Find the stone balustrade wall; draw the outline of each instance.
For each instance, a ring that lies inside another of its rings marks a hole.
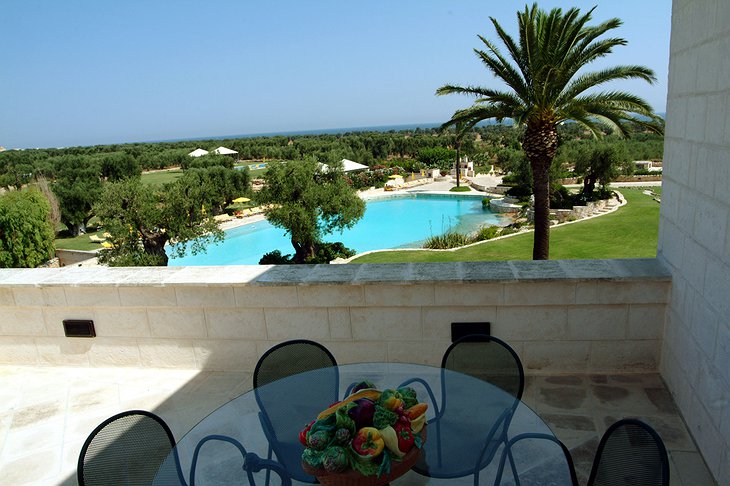
[[[409,361],[437,365],[451,340],[451,322],[491,321],[493,334],[513,344],[529,373],[643,371],[658,369],[670,280],[665,270],[655,259],[645,260],[622,260],[361,265],[183,267],[158,268],[80,268],[0,270],[0,363],[17,365],[165,367],[252,371],[258,357],[272,345],[287,339],[310,338],[328,346],[340,362],[377,361]],[[63,319],[94,319],[97,336],[93,338],[65,338],[62,323]]]

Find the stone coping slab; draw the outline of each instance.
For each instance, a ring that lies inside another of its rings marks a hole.
[[[600,281],[671,281],[671,274],[661,261],[653,259],[582,260],[512,261],[433,263],[358,264],[344,265],[258,265],[195,267],[146,267],[124,268],[103,267],[89,268],[73,267],[34,269],[0,269],[0,288],[29,286],[38,287],[70,286],[74,287],[99,286],[131,287],[138,286],[162,287],[167,286],[258,286],[325,285],[362,285],[388,283],[393,284],[486,283],[602,280]]]

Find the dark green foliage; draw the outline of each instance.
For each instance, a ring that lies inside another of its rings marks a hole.
[[[194,168],[186,170],[183,175],[176,181],[184,187],[189,196],[200,202],[207,210],[211,210],[215,213],[221,213],[225,207],[231,204],[232,200],[250,194],[250,174],[247,168],[243,170],[228,169],[221,166],[212,166],[208,168]],[[216,156],[223,158],[229,158],[224,156]]]
[[[349,258],[355,255],[355,251],[344,246],[343,242],[336,242],[332,243],[326,242],[320,242],[315,244],[315,255],[307,260],[303,263],[312,264],[329,263],[334,260],[340,258]],[[282,255],[278,249],[263,255],[259,262],[260,265],[269,264],[295,264],[292,254]]]
[[[266,218],[275,226],[285,229],[290,236],[295,252],[294,259],[295,263],[304,263],[315,257],[316,247],[325,233],[352,227],[364,214],[365,204],[344,178],[341,166],[332,165],[327,172],[323,172],[317,159],[311,158],[303,161],[270,164],[264,177],[266,184],[256,197],[260,203],[269,205],[265,212]]]
[[[231,170],[234,166],[234,160],[232,157],[225,155],[209,154],[198,157],[193,157],[187,156],[180,165],[183,170],[194,168],[200,168],[223,167]]]
[[[138,160],[129,154],[124,152],[102,153],[96,157],[100,162],[102,177],[109,181],[117,181],[141,176],[141,167]]]
[[[55,182],[51,186],[59,201],[61,212],[61,220],[69,229],[73,236],[77,236],[80,232],[85,231],[85,226],[93,216],[92,207],[102,193],[101,162],[93,158],[70,155],[66,155],[54,159],[52,163],[57,173]]]
[[[53,256],[53,244],[54,232],[50,217],[51,208],[47,200],[40,191],[32,188],[27,190],[11,191],[0,197],[0,268],[34,268],[48,260]]]
[[[451,192],[470,192],[471,190],[469,186],[455,186],[448,190]]]
[[[451,169],[453,166],[455,158],[455,151],[444,147],[434,147],[432,148],[425,148],[420,150],[418,154],[418,161],[429,168],[436,168],[447,171]]]

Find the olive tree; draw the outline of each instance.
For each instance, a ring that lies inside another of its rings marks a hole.
[[[38,190],[34,188],[11,191],[0,197],[0,268],[34,268],[51,258],[53,254],[54,229],[50,217],[51,208],[45,196]]]

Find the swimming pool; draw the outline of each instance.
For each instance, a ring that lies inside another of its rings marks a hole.
[[[364,217],[351,229],[325,236],[325,241],[342,241],[346,246],[360,253],[371,250],[394,248],[419,248],[427,237],[443,234],[450,229],[463,233],[469,233],[484,225],[503,225],[512,222],[509,218],[482,208],[481,197],[419,194],[402,194],[397,196],[368,201]],[[226,231],[225,240],[217,244],[208,246],[207,253],[170,259],[168,265],[173,266],[238,265],[257,264],[263,254],[278,249],[283,254],[293,254],[294,250],[283,229],[276,228],[265,220]]]

